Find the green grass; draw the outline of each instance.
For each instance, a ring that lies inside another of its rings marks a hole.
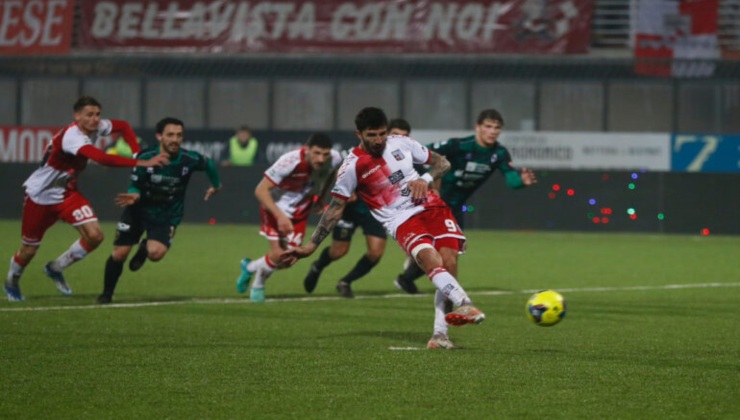
[[[736,418],[740,407],[737,389],[740,378],[740,237],[719,237],[470,231],[468,253],[460,259],[460,280],[489,318],[482,325],[451,329],[451,338],[465,348],[458,351],[393,351],[391,347],[423,348],[432,331],[432,285],[420,278],[423,296],[400,295],[390,282],[398,272],[404,256],[392,242],[383,261],[367,276],[353,285],[358,300],[337,299],[335,281],[351,267],[364,250],[363,237],[359,235],[349,256],[326,269],[311,301],[303,299],[302,279],[311,260],[273,275],[267,286],[267,297],[280,299],[252,305],[234,290],[239,258],[263,255],[267,247],[254,226],[187,225],[180,227],[171,252],[161,263],[148,263],[139,273],[124,272],[114,302],[122,305],[102,308],[93,304],[101,289],[104,262],[110,252],[114,225],[104,225],[108,238],[102,248],[65,272],[75,294],[64,298],[41,273],[42,264],[67,248],[76,234],[61,223],[50,230],[39,253],[21,280],[26,303],[0,302],[0,351],[3,367],[0,377],[0,416],[7,418],[470,418]],[[568,315],[562,323],[549,329],[532,325],[523,314],[529,289],[560,289],[568,301]],[[7,261],[18,245],[20,223],[0,220],[0,261]]]

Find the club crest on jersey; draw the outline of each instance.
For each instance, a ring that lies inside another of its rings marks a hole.
[[[401,161],[406,157],[400,149],[396,149],[391,153],[394,158],[398,161]]]
[[[491,164],[495,163],[497,161],[498,157],[497,153],[494,153],[491,157],[491,161],[490,159]]]
[[[182,176],[184,176],[188,174],[189,172],[189,167],[183,167],[182,170]]]

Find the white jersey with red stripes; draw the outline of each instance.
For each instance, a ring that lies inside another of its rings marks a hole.
[[[283,154],[263,175],[278,187],[271,189],[271,195],[277,207],[281,209],[289,218],[296,220],[307,218],[314,198],[319,194],[322,187],[329,178],[332,172],[342,161],[340,153],[335,150],[331,150],[331,157],[321,170],[313,170],[306,158],[308,147],[304,146],[299,149]]]
[[[77,179],[80,173],[85,169],[88,159],[77,154],[80,148],[87,145],[93,145],[99,136],[110,135],[112,128],[112,122],[107,119],[101,119],[97,132],[93,133],[89,136],[84,133],[75,122],[55,134],[47,148],[41,167],[35,170],[24,183],[26,194],[29,198],[38,204],[49,205],[61,203],[70,192],[77,190]]]
[[[387,232],[395,238],[396,229],[405,221],[429,207],[445,206],[444,202],[435,194],[429,193],[426,199],[416,200],[411,198],[408,183],[421,177],[412,165],[429,163],[431,152],[417,141],[405,136],[388,136],[386,147],[381,157],[375,157],[358,147],[352,150],[340,168],[332,194],[347,200],[354,191],[367,204],[375,218],[382,223]]]

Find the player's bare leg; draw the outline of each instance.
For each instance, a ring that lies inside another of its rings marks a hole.
[[[455,349],[458,347],[448,338],[448,324],[445,318],[447,311],[446,305],[450,302],[442,292],[436,289],[434,303],[435,307],[434,326],[434,330],[432,338],[427,342],[427,348],[434,349],[444,349],[448,350]]]
[[[149,260],[153,262],[157,262],[164,258],[164,257],[168,251],[168,247],[163,243],[154,239],[144,239],[140,244],[136,254],[132,259],[129,267],[132,271],[136,271],[141,268],[146,260]],[[134,259],[138,260],[134,265]]]
[[[243,267],[243,271],[250,273],[249,277],[254,276],[254,281],[252,284],[250,292],[250,300],[254,302],[263,302],[265,299],[264,291],[265,283],[275,270],[283,268],[288,268],[278,265],[279,257],[284,250],[286,245],[281,240],[269,240],[270,249],[266,255],[260,258],[251,261]]]
[[[455,272],[457,269],[457,265],[451,263],[453,251],[458,252],[448,248],[442,248],[442,253],[439,252],[429,244],[423,244],[418,246],[412,251],[419,266],[426,271],[428,276],[440,292],[455,305],[457,309],[447,314],[444,318],[448,324],[460,326],[470,323],[480,323],[485,319],[485,315],[471,304],[472,302],[462,287],[456,279],[445,267],[445,261]]]
[[[31,261],[35,256],[40,246],[38,245],[32,245],[22,244],[19,250],[16,254],[19,260],[23,261],[26,265],[31,262]]]

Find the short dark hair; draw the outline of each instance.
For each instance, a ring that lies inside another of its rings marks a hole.
[[[163,134],[164,130],[167,125],[178,125],[184,128],[184,123],[180,120],[176,118],[172,117],[166,117],[157,122],[155,128],[156,134]]]
[[[324,149],[331,149],[333,145],[331,138],[327,135],[323,133],[314,133],[309,136],[305,144],[309,147],[313,147],[315,146]]]
[[[251,133],[252,131],[250,126],[248,125],[242,125],[238,127],[236,131],[246,131]]]
[[[409,123],[405,119],[401,118],[394,118],[389,122],[388,127],[389,132],[395,128],[405,131],[409,133],[411,132],[411,127]]]
[[[483,123],[487,118],[494,121],[498,121],[503,127],[504,123],[504,120],[501,114],[498,110],[492,108],[490,109],[486,109],[480,112],[477,119],[477,124],[479,125]]]
[[[388,126],[388,120],[386,115],[382,109],[374,107],[365,107],[357,115],[355,119],[355,124],[358,131],[363,131],[367,129],[376,129]]]
[[[98,108],[102,108],[101,104],[94,98],[90,96],[81,97],[74,103],[73,108],[74,112],[78,112],[82,110],[85,106],[97,106]]]

